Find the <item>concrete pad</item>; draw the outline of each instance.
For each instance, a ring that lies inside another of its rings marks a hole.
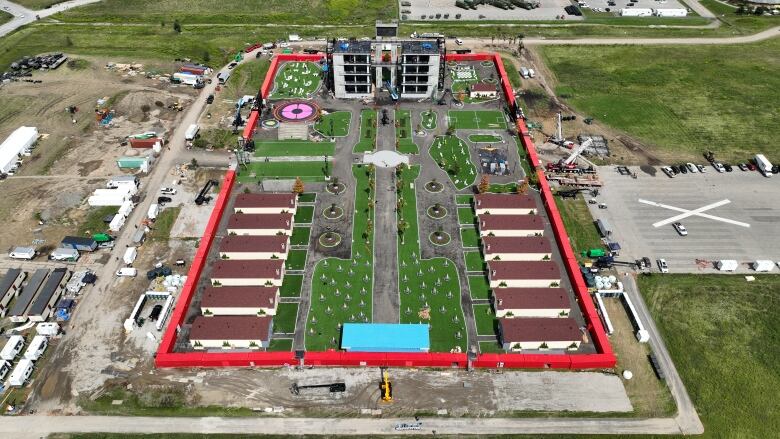
[[[377,167],[388,168],[394,168],[400,164],[409,164],[409,157],[393,151],[382,150],[375,153],[368,153],[364,154],[363,161],[364,164],[373,164]]]

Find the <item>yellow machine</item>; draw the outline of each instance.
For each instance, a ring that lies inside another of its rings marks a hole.
[[[380,387],[382,394],[382,401],[388,403],[393,401],[392,392],[392,385],[389,379],[389,373],[383,369],[382,374],[383,379],[380,385]]]

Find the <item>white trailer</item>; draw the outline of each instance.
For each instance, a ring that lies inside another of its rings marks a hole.
[[[155,220],[158,214],[160,209],[158,204],[151,204],[147,213],[147,217],[151,220]]]
[[[109,230],[113,232],[118,232],[122,228],[126,221],[126,217],[118,214],[117,213],[109,224]]]
[[[773,270],[775,263],[771,260],[757,260],[751,264],[753,268],[755,272],[768,272]]]
[[[69,261],[74,262],[78,260],[80,256],[80,254],[78,250],[70,248],[57,248],[50,254],[49,259],[57,261]]]
[[[766,157],[762,154],[757,154],[754,158],[756,165],[765,177],[772,177],[772,170],[773,166]]]
[[[46,349],[48,345],[48,337],[41,335],[36,335],[32,340],[30,344],[24,354],[24,358],[29,360],[36,361],[42,356]]]
[[[197,135],[199,131],[199,126],[196,124],[191,124],[188,128],[185,133],[185,140],[190,141],[194,140]]]
[[[123,185],[132,185],[138,188],[139,184],[139,181],[137,177],[132,175],[122,175],[120,176],[116,176],[109,179],[106,185],[107,189],[115,189]]]
[[[203,82],[203,77],[198,75],[182,72],[177,72],[172,75],[173,79],[178,81],[183,84],[188,85],[194,86],[202,82]]]
[[[31,260],[35,257],[37,253],[34,248],[30,247],[16,247],[9,253],[9,257],[15,259]]]
[[[28,127],[22,126],[12,132],[0,146],[0,173],[8,173],[16,164],[19,154],[23,154],[31,148],[37,140],[39,136],[37,128],[33,127]]]
[[[25,384],[32,374],[34,365],[32,361],[28,359],[21,359],[12,372],[7,382],[7,385],[13,387],[21,387]]]
[[[630,17],[649,17],[653,15],[653,10],[648,8],[626,8],[624,9],[620,9],[619,12],[621,16]]]
[[[55,322],[40,322],[36,327],[36,333],[43,336],[52,337],[58,335],[60,331],[60,325]]]
[[[124,267],[120,269],[116,272],[116,276],[121,277],[135,277],[137,274],[137,270],[136,268],[128,267]]]
[[[670,8],[664,9],[655,9],[653,14],[659,17],[686,17],[688,13],[687,9],[677,8],[674,9]]]
[[[132,264],[135,260],[137,256],[137,247],[130,247],[128,248],[127,248],[123,256],[123,262],[128,265]]]
[[[716,268],[721,271],[727,271],[732,272],[736,270],[739,266],[739,265],[738,261],[734,260],[719,260],[716,264]]]
[[[0,359],[9,361],[13,361],[18,355],[24,347],[25,341],[24,337],[20,335],[12,335],[8,341],[0,352]]]

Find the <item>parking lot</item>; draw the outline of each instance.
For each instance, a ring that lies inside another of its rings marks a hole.
[[[687,174],[669,178],[657,169],[654,176],[634,167],[629,169],[638,175],[636,179],[618,174],[614,167],[599,167],[599,173],[605,183],[597,200],[607,204],[608,209],[600,209],[595,205],[588,205],[595,219],[605,218],[613,229],[612,240],[620,243],[623,248],[619,260],[631,261],[644,256],[666,259],[671,272],[714,272],[713,262],[722,259],[734,259],[740,262],[739,273],[751,272],[746,263],[759,259],[780,260],[780,236],[777,232],[780,221],[780,207],[777,203],[778,178],[766,178],[756,171],[743,172],[736,168],[730,173],[718,173],[709,165],[706,173]],[[688,229],[688,236],[680,236],[667,219],[682,215],[690,215],[677,220]],[[692,214],[687,210],[698,210],[700,214]]]
[[[605,11],[608,7],[610,12],[619,15],[619,9],[689,9],[677,0],[583,0],[588,5],[594,10],[600,9],[599,13]],[[616,4],[611,7],[608,3],[611,1]],[[630,3],[633,3],[633,6],[626,6]]]
[[[565,15],[567,20],[583,20],[582,16],[567,15],[563,8],[571,4],[568,0],[548,0],[541,2],[541,7],[531,10],[527,10],[517,7],[512,10],[506,10],[488,5],[479,5],[476,10],[461,9],[455,6],[455,0],[408,0],[412,6],[405,6],[398,4],[403,15],[407,16],[406,20],[415,21],[437,22],[441,21],[486,20],[554,20],[561,15]],[[455,18],[457,14],[461,15],[460,19]],[[402,11],[411,11],[406,14]]]

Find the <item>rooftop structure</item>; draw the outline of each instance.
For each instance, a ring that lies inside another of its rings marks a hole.
[[[429,329],[429,324],[399,324],[377,323],[344,323],[342,331],[342,338],[341,345],[342,349],[352,352],[428,352],[430,348]]]
[[[231,348],[236,347],[241,348],[266,347],[270,339],[272,321],[271,317],[243,316],[214,316],[210,317],[198,316],[194,321],[190,330],[190,340],[195,348]]]
[[[229,233],[252,235],[274,235],[279,231],[288,231],[292,229],[293,225],[293,214],[289,213],[275,214],[253,214],[242,213],[230,215],[227,227]]]
[[[38,269],[33,274],[27,283],[23,288],[22,292],[14,303],[14,305],[9,314],[11,321],[16,323],[23,322],[27,320],[26,312],[30,304],[45,280],[49,274],[49,269]]]
[[[537,234],[542,234],[544,230],[544,225],[542,217],[538,215],[503,215],[483,214],[478,216],[478,227],[482,236],[490,235],[491,231],[495,236],[533,236]]]
[[[579,346],[582,336],[576,321],[572,318],[500,318],[499,323],[501,341],[505,350],[530,349],[565,349]]]
[[[215,263],[211,275],[213,279],[252,279],[256,278],[269,279],[282,279],[284,271],[284,261],[279,259],[272,260],[220,260]]]
[[[277,211],[280,213],[283,211],[294,212],[296,205],[296,195],[291,193],[246,193],[237,195],[235,200],[234,207],[235,212],[241,211],[244,213],[271,213],[271,211]]]
[[[491,214],[509,214],[514,213],[506,211],[522,210],[524,211],[537,209],[537,204],[534,198],[528,195],[516,194],[505,194],[483,193],[474,196],[474,202],[475,208],[478,214],[485,213],[482,211],[490,211]]]
[[[252,236],[228,236],[221,241],[219,248],[220,255],[228,255],[231,259],[242,258],[241,255],[234,254],[243,254],[247,255],[247,259],[253,259],[248,256],[261,253],[274,254],[281,258],[288,253],[289,247],[289,236],[285,235],[256,235]],[[265,258],[257,257],[256,259],[267,259]],[[272,257],[268,256],[269,260]]]
[[[250,310],[253,315],[258,312],[253,309],[263,309],[266,314],[274,315],[278,303],[279,291],[279,287],[251,286],[232,286],[212,287],[210,286],[205,288],[202,296],[200,305],[202,310],[208,310],[215,315],[240,314],[247,314],[246,308]],[[266,310],[274,310],[270,313]]]
[[[487,262],[490,279],[498,280],[553,279],[560,279],[560,270],[557,264],[551,261],[489,261]]]

